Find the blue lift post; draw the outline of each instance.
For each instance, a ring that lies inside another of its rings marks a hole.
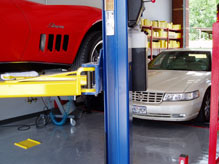
[[[106,0],[103,4],[103,32],[104,60],[104,88],[105,116],[105,120],[106,154],[106,159],[105,163],[110,164],[130,164],[129,129],[129,84],[128,77],[129,79],[128,71],[129,67],[128,62],[128,31],[127,4],[127,0]]]

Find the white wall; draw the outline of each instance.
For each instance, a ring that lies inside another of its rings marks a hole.
[[[146,18],[150,20],[155,20],[171,22],[172,20],[172,0],[156,0],[156,3],[145,3],[145,10],[143,14],[143,18]]]
[[[12,98],[8,99],[0,99],[0,121],[3,120],[16,117],[30,114],[35,113],[42,111],[44,106],[40,98],[39,98],[37,102],[33,102],[30,104],[26,102],[26,98]]]

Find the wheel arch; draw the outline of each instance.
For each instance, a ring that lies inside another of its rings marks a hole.
[[[87,35],[91,32],[96,31],[101,31],[102,33],[102,21],[100,21],[102,20],[98,21],[91,26],[91,27],[87,32],[84,37],[85,39],[86,35]]]
[[[73,61],[72,62],[73,64],[78,55],[79,51],[79,50],[87,36],[91,33],[95,31],[101,31],[102,33],[102,20],[98,20],[100,21],[95,22],[87,31],[83,37],[80,43],[80,45],[77,50],[77,52]]]
[[[211,93],[211,86],[208,86],[206,90],[205,91],[205,92],[204,97],[208,91]]]

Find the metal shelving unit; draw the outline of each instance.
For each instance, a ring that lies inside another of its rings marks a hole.
[[[183,43],[183,39],[182,35],[183,36],[182,32],[183,32],[181,29],[179,30],[172,29],[159,27],[147,26],[142,26],[142,31],[143,29],[147,29],[151,30],[151,34],[152,35],[148,36],[148,38],[150,41],[150,48],[147,49],[150,50],[150,56],[151,56],[150,58],[152,61],[153,57],[153,50],[158,50],[160,52],[162,50],[168,49],[172,49],[174,48],[169,48],[169,41],[172,40],[176,40],[180,41],[180,48],[182,48]],[[161,40],[166,40],[167,42],[167,48],[153,48],[153,44],[152,46],[153,41],[158,41]],[[152,33],[153,30],[163,30],[167,32],[167,37],[154,37]],[[181,35],[181,38],[179,38],[169,37],[169,33],[172,32],[177,32],[179,33],[180,31]]]

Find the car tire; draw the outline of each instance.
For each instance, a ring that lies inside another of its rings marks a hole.
[[[201,122],[205,122],[206,120],[206,122],[210,120],[210,92],[209,88],[206,92],[204,97],[203,100],[200,111],[199,112],[197,119],[197,121]]]
[[[88,33],[88,34],[84,39],[80,47],[77,55],[75,61],[74,60],[72,67],[71,65],[71,70],[75,70],[79,68],[82,64],[92,62],[97,62],[99,58],[100,49],[102,48],[102,42],[103,44],[102,37],[102,32],[100,31],[95,31]],[[99,108],[100,104],[103,104],[103,98],[102,94],[101,94],[97,96],[97,97],[89,95],[90,96],[83,96],[85,107],[87,109],[84,111],[89,113],[93,110]],[[101,105],[102,107],[104,106],[102,105]]]
[[[102,32],[100,31],[94,31],[87,34],[82,42],[81,46],[80,47],[77,55],[70,69],[73,70],[75,70],[81,66],[82,64],[92,62],[96,62],[98,59],[100,50],[102,47]]]
[[[104,96],[103,92],[99,94],[96,96],[87,96],[85,100],[86,113],[87,111],[88,113],[92,111],[92,110],[99,111],[104,111]]]

